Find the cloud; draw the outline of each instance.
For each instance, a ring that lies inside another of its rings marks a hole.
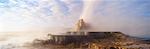
[[[0,17],[1,15],[0,19],[2,23],[0,23],[0,26],[2,26],[0,29],[2,31],[11,31],[9,30],[13,31],[24,30],[31,28],[36,28],[37,26],[42,28],[47,27],[58,27],[58,28],[60,27],[69,26],[68,24],[73,21],[78,18],[81,12],[79,11],[82,11],[82,2],[79,0],[66,1],[60,0],[9,0],[7,1],[1,1],[0,4],[0,14],[1,12]],[[57,25],[60,24],[62,25]],[[74,20],[72,20],[73,18]],[[69,20],[66,20],[67,19]]]

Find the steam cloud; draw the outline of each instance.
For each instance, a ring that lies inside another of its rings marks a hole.
[[[82,14],[84,20],[88,22],[91,25],[91,29],[88,30],[97,31],[120,31],[124,33],[132,36],[141,37],[149,37],[150,33],[150,31],[147,29],[150,29],[150,23],[148,22],[150,19],[148,12],[149,14],[150,12],[146,9],[150,8],[150,4],[149,6],[150,1],[145,0],[143,1],[136,0],[126,1],[121,0],[123,1],[106,0],[108,1],[101,0],[97,0],[91,1],[93,0],[87,0],[89,1],[85,1],[85,6],[84,4],[85,8],[84,6],[83,16]]]

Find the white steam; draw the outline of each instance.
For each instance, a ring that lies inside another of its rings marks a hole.
[[[149,37],[150,33],[150,31],[147,29],[150,29],[150,23],[147,21],[150,21],[150,17],[149,17],[150,15],[147,15],[149,10],[146,8],[149,8],[150,5],[149,4],[150,1],[132,1],[134,0],[130,1],[116,1],[106,0],[108,1],[100,0],[89,0],[84,2],[84,9],[82,14],[82,18],[86,21],[85,22],[89,24],[91,28],[88,30],[95,31],[119,31],[132,36],[143,37]]]

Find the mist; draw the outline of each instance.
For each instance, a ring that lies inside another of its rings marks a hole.
[[[123,33],[131,36],[142,37],[149,37],[150,33],[149,28],[150,30],[150,23],[148,22],[150,19],[149,15],[145,15],[149,13],[147,9],[150,8],[148,4],[150,1],[145,1],[147,0],[141,1],[136,0],[126,1],[109,1],[111,0],[107,1],[99,0],[100,1],[96,0],[94,1],[90,0],[92,1],[88,0],[90,1],[85,1],[84,6],[84,10],[81,16],[82,16],[83,19],[90,25],[90,29],[88,30],[95,31],[118,31],[123,32]]]

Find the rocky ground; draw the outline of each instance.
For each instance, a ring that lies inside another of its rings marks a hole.
[[[24,43],[24,45],[20,45],[13,43],[6,43],[2,45],[0,43],[0,49],[76,49],[74,48],[79,49],[86,49],[88,48],[90,44],[96,44],[96,46],[102,45],[100,46],[107,47],[114,46],[114,47],[116,46],[126,48],[135,48],[146,49],[150,49],[150,40],[146,39],[147,40],[143,39],[145,40],[138,38],[133,37],[120,33],[114,33],[112,34],[107,34],[107,37],[99,39],[94,39],[90,42],[84,43],[72,43],[65,45],[54,45],[49,43],[49,40],[51,39],[43,40],[35,39],[33,42],[29,43]]]
[[[32,44],[37,47],[43,47],[41,46],[45,47],[54,48],[52,49],[57,48],[66,48],[64,49],[69,48],[69,49],[72,48],[88,48],[90,44],[96,44],[96,46],[101,45],[103,47],[116,47],[131,48],[139,48],[143,49],[141,48],[146,49],[150,49],[150,41],[148,40],[143,40],[139,38],[132,37],[121,33],[110,33],[112,34],[107,34],[106,38],[94,39],[92,39],[92,41],[85,43],[84,44],[84,40],[82,44],[82,42],[80,43],[72,43],[65,45],[56,45],[50,44],[48,41],[50,40],[37,40],[41,42],[37,43],[39,42]]]

